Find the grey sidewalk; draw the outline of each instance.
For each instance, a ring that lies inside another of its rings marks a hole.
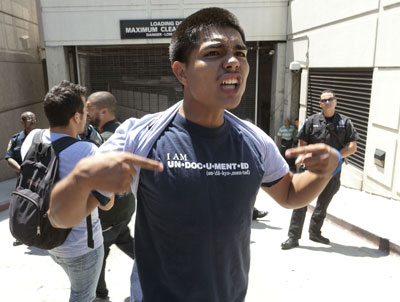
[[[8,204],[10,199],[10,195],[14,188],[15,188],[16,182],[16,178],[15,178],[0,182],[0,211],[6,210],[8,208]]]
[[[249,288],[245,302],[263,302],[268,301],[279,302],[298,301],[319,302],[322,296],[325,302],[349,301],[391,301],[398,295],[397,286],[400,279],[400,264],[397,255],[388,256],[377,249],[375,245],[327,221],[323,228],[323,233],[332,240],[330,245],[323,245],[310,241],[306,236],[310,215],[306,218],[303,237],[300,242],[300,247],[289,251],[282,251],[279,244],[286,239],[291,211],[281,207],[261,190],[257,198],[256,204],[259,209],[270,211],[266,218],[252,222],[251,239],[251,264],[249,276]],[[0,211],[0,235],[2,242],[0,253],[0,301],[9,302],[63,302],[68,300],[69,292],[69,283],[64,272],[49,256],[48,252],[22,245],[16,247],[12,246],[13,239],[9,231],[8,220],[8,210]],[[364,221],[367,227],[372,225],[374,232],[380,236],[391,237],[387,230],[398,230],[397,217],[400,209],[397,202],[342,187],[332,202],[332,213],[337,209],[338,215],[346,210],[352,222],[361,225]],[[133,261],[113,245],[107,263],[107,285],[110,291],[110,302],[129,302],[130,275]],[[2,183],[1,200],[8,200],[15,182],[13,179],[7,185]],[[363,212],[356,215],[350,212],[349,204],[355,207],[364,204]],[[375,209],[378,204],[382,205],[382,215]],[[363,216],[364,220],[355,221],[355,217]],[[386,204],[394,207],[383,208]],[[133,227],[133,219],[129,227]]]
[[[352,189],[342,186],[339,191],[334,197],[328,209],[327,219],[336,224],[363,237],[378,246],[382,250],[400,255],[400,234],[398,230],[400,230],[400,201],[394,200]],[[16,182],[16,178],[0,182],[0,211],[7,209],[7,205]],[[315,201],[311,203],[310,210],[315,205]]]
[[[397,231],[400,230],[400,201],[394,200],[352,189],[342,186],[333,199],[328,209],[327,219],[336,224],[363,237],[378,246],[383,251],[400,254],[400,233]],[[0,182],[0,211],[6,210],[10,199],[10,195],[16,183],[16,178]],[[315,204],[315,200],[311,205],[310,210]]]
[[[400,234],[398,230],[400,229],[400,201],[379,196],[341,186],[340,190],[334,197],[328,209],[328,213],[327,218],[332,222],[340,226],[361,236],[379,246],[379,249],[400,255]],[[315,201],[311,204],[315,205]]]

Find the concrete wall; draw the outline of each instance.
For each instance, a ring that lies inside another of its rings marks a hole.
[[[46,46],[75,45],[103,45],[169,43],[169,39],[148,39],[120,40],[120,34],[119,21],[126,19],[141,19],[184,18],[202,8],[213,6],[226,8],[238,17],[249,41],[268,40],[286,40],[286,24],[288,0],[263,0],[243,1],[239,0],[219,1],[191,0],[117,0],[113,1],[99,0],[41,0],[44,34]]]
[[[276,54],[274,58],[274,67],[271,97],[272,101],[271,132],[272,137],[282,124],[284,116],[283,110],[285,99],[284,87],[285,77],[285,64],[288,0],[256,0],[244,2],[240,0],[219,1],[191,0],[174,0],[170,1],[160,0],[121,0],[109,1],[89,0],[85,1],[75,0],[40,0],[41,7],[49,84],[49,88],[63,79],[69,79],[68,63],[66,59],[64,46],[78,45],[113,45],[136,44],[169,43],[170,39],[138,39],[120,40],[120,32],[119,21],[126,19],[143,19],[184,18],[201,8],[213,6],[226,8],[237,16],[245,32],[247,41],[284,41],[277,44]]]
[[[321,67],[365,67],[374,68],[372,91],[370,109],[368,132],[364,171],[349,166],[344,166],[342,181],[345,185],[388,197],[400,199],[400,182],[399,151],[400,134],[399,130],[400,98],[397,92],[400,79],[400,19],[400,1],[390,0],[358,0],[354,1],[340,0],[323,1],[315,0],[290,1],[288,24],[287,69],[290,62],[294,60],[301,62],[302,68],[302,79],[300,97],[300,125],[304,120],[305,116],[308,68]],[[381,168],[375,165],[373,157],[376,147],[386,152],[385,168]]]
[[[36,4],[36,0],[2,0],[0,3],[0,130],[0,152],[3,158],[6,151],[9,140],[13,134],[22,130],[22,126],[19,121],[21,113],[28,110],[33,112],[37,115],[38,121],[38,125],[42,127],[47,125],[42,108],[42,102],[44,94],[44,82],[41,62],[38,50],[39,40],[39,34]],[[15,177],[15,173],[8,168],[5,160],[0,160],[0,181]]]
[[[200,0],[174,0],[170,1],[160,0],[121,0],[109,1],[89,0],[85,1],[75,0],[40,0],[44,42],[46,49],[46,54],[49,88],[63,79],[69,79],[69,74],[63,46],[80,45],[107,45],[140,44],[169,43],[170,39],[137,39],[121,40],[119,20],[128,19],[143,19],[184,18],[203,7],[217,6],[225,8],[233,12],[238,18],[245,32],[247,41],[286,41],[286,27],[288,0],[267,1],[257,0],[244,2],[239,0],[221,1],[216,2]]]

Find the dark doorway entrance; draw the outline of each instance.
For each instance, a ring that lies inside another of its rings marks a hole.
[[[257,125],[262,129],[268,134],[270,130],[271,100],[271,82],[272,78],[273,56],[275,53],[274,44],[269,42],[259,42],[259,54],[258,69],[259,67],[258,76],[258,98]]]

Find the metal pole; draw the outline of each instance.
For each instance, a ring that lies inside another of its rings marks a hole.
[[[256,72],[255,91],[255,114],[254,121],[255,125],[257,125],[258,107],[258,92],[259,74],[259,41],[257,41],[256,48]]]
[[[77,46],[75,46],[76,65],[77,71],[77,80],[79,85],[83,84],[81,83],[80,74],[80,65],[79,61],[78,50]]]

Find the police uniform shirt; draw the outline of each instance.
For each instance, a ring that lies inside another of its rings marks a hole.
[[[298,138],[306,142],[307,144],[324,143],[333,147],[340,151],[349,142],[358,140],[359,136],[350,119],[343,115],[336,112],[332,118],[326,118],[321,111],[321,113],[315,114],[309,117],[305,122],[298,134]],[[329,127],[332,131],[328,130]]]
[[[20,166],[22,162],[21,153],[21,147],[27,135],[26,136],[25,130],[22,131],[13,135],[9,142],[7,150],[4,158],[7,160],[8,158],[12,158],[17,161],[17,162]]]

